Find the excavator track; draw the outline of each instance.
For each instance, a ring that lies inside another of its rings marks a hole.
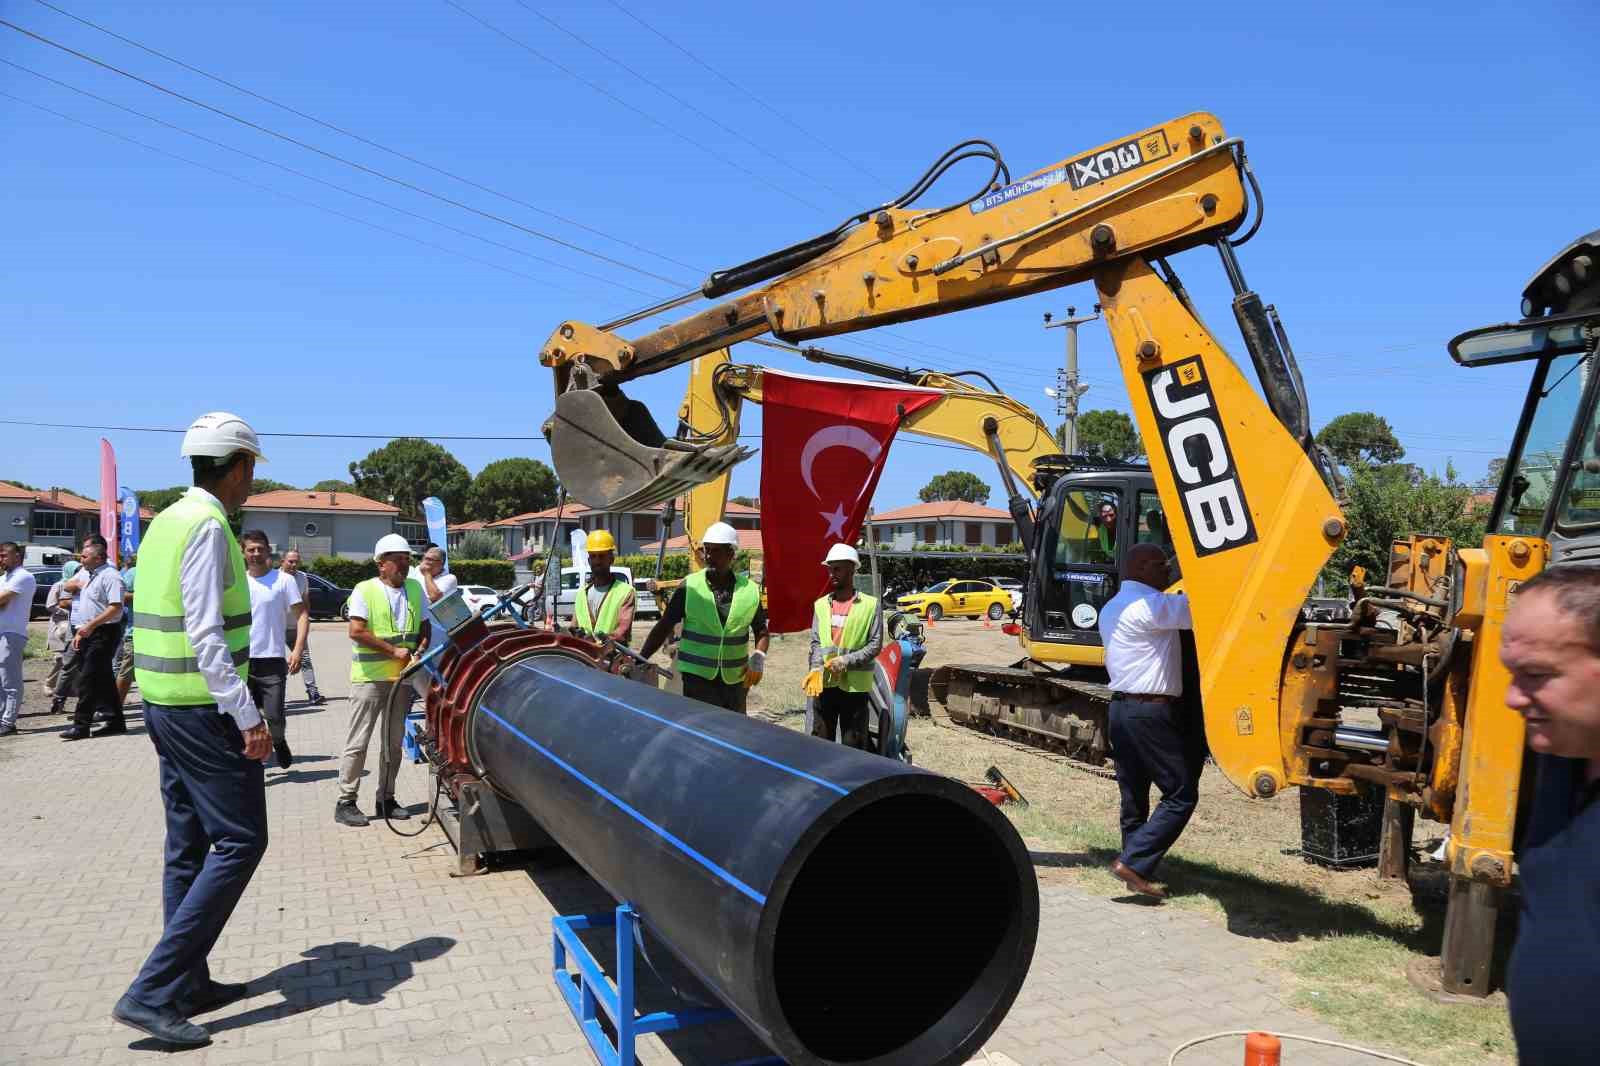
[[[1107,764],[1106,716],[1112,694],[1106,685],[1035,672],[1027,668],[957,663],[937,668],[930,679],[927,706],[936,725],[961,726],[979,733],[999,745],[1098,777],[1114,781],[1116,772]]]

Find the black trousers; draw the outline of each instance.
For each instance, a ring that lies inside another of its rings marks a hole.
[[[104,710],[109,714],[113,723],[123,721],[123,714],[117,693],[113,662],[122,634],[121,625],[107,625],[96,628],[81,644],[78,652],[77,688],[78,701],[75,707],[73,725],[78,731],[89,731],[97,712]]]
[[[685,673],[682,677],[683,693],[686,697],[742,714],[747,714],[746,706],[748,690],[741,684],[726,684],[719,680],[707,679]]]
[[[812,736],[831,741],[838,737],[845,746],[869,752],[868,722],[870,706],[870,692],[848,692],[838,688],[824,688],[820,696],[816,698],[813,710]]]
[[[214,707],[168,707],[145,703],[145,726],[159,756],[161,794],[166,818],[165,865],[163,879],[164,932],[127,993],[137,1002],[157,1009],[205,991],[210,978],[207,959],[266,850],[268,838],[263,762],[244,758],[242,736],[232,717]]]
[[[282,745],[286,740],[285,704],[287,672],[287,660],[283,658],[253,658],[249,659],[249,668],[247,686],[252,699],[268,725],[270,735],[275,746]]]
[[[1163,857],[1180,836],[1197,805],[1199,777],[1205,754],[1202,727],[1182,705],[1152,701],[1121,699],[1111,702],[1108,733],[1121,795],[1121,861],[1144,878],[1151,878]],[[1150,787],[1154,784],[1162,795],[1153,814],[1150,807]]]

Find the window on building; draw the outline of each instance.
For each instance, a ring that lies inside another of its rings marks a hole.
[[[319,526],[317,522],[311,522],[309,521],[304,524],[303,531],[305,536],[310,537],[316,537],[319,533]]]
[[[32,525],[32,535],[36,537],[70,537],[74,535],[77,527],[76,516],[64,511],[34,508],[33,512]]]
[[[924,524],[922,527],[922,539],[924,543],[937,543],[938,539],[938,530],[936,524]]]
[[[999,545],[1006,545],[1014,542],[1018,539],[1015,532],[1015,528],[1013,524],[999,524],[996,528],[996,543]]]
[[[981,523],[971,522],[964,523],[965,531],[965,544],[970,546],[982,544],[982,527]]]
[[[635,514],[632,518],[632,535],[635,540],[644,541],[650,541],[656,538],[658,519],[653,515]]]

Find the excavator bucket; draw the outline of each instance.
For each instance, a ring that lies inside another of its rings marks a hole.
[[[755,451],[737,444],[701,446],[665,437],[643,404],[629,400],[617,390],[572,389],[558,397],[555,413],[545,427],[558,477],[571,498],[602,511],[621,511],[647,508],[684,494],[693,487],[715,479]]]

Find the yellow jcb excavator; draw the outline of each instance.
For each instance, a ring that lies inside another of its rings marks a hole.
[[[1451,902],[1441,963],[1447,991],[1486,993],[1499,892],[1510,883],[1523,751],[1521,720],[1503,704],[1507,680],[1496,654],[1509,595],[1548,560],[1569,482],[1587,474],[1573,456],[1592,457],[1596,374],[1573,372],[1592,363],[1594,333],[1567,314],[1469,334],[1451,347],[1464,364],[1527,357],[1539,366],[1486,544],[1469,549],[1421,535],[1397,546],[1385,585],[1358,584],[1349,616],[1319,620],[1304,609],[1316,576],[1346,532],[1328,466],[1313,445],[1304,386],[1277,315],[1247,286],[1235,251],[1260,224],[1260,193],[1239,142],[1211,115],[1196,112],[1012,180],[997,152],[976,141],[954,149],[907,195],[807,242],[712,276],[701,291],[602,328],[563,322],[540,353],[555,378],[556,410],[546,427],[556,466],[570,494],[595,507],[617,509],[663,500],[719,479],[745,453],[727,429],[687,411],[671,440],[617,386],[768,333],[792,343],[958,310],[1083,281],[1094,282],[1147,451],[1161,522],[1145,532],[1170,538],[1192,603],[1207,738],[1218,768],[1247,795],[1268,799],[1292,784],[1351,794],[1361,785],[1381,785],[1391,801],[1450,824]],[[1039,659],[1063,605],[1068,626],[1094,598],[1061,591],[1074,571],[1058,547],[1093,498],[1065,501],[1074,472],[1066,470],[1023,525],[1035,569],[1023,643]],[[1256,391],[1200,320],[1166,257],[1205,243],[1216,249],[1235,295],[1232,306],[1261,391]],[[992,157],[999,182],[977,198],[930,211],[913,205],[927,184],[964,152]],[[1572,253],[1542,272],[1531,316],[1565,308],[1575,279],[1593,284],[1592,257]],[[759,284],[755,290],[628,341],[613,330],[700,296],[712,299]],[[969,424],[951,439],[978,440],[1014,471],[1017,458]],[[696,372],[742,375],[749,396],[753,372],[709,365]],[[1131,482],[1121,498],[1129,515],[1143,507]],[[1256,191],[1255,223],[1235,239],[1249,212],[1248,186]],[[1582,392],[1550,418],[1554,396]],[[1565,419],[1533,453],[1529,440]],[[1013,510],[1031,511],[1012,485]],[[1139,533],[1125,522],[1123,545]],[[1366,729],[1346,720],[1361,711]]]

